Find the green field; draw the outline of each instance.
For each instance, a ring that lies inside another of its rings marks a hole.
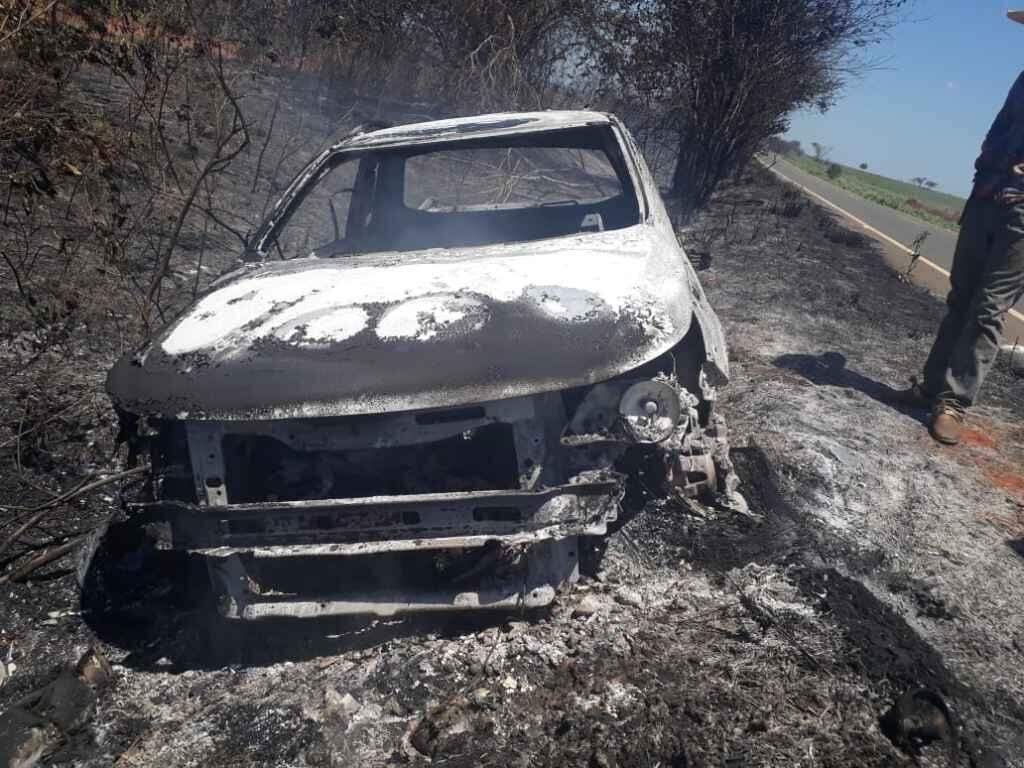
[[[958,219],[965,203],[964,198],[889,178],[840,164],[841,172],[837,178],[829,178],[826,170],[831,163],[819,161],[805,155],[787,154],[785,159],[805,171],[826,180],[858,196],[900,211],[921,220],[953,230],[958,229]]]

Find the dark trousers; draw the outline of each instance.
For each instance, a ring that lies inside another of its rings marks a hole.
[[[984,379],[998,353],[1005,316],[1024,294],[1024,205],[1008,206],[989,200],[971,197],[965,207],[951,273],[947,313],[941,324],[925,367],[923,387],[930,394],[944,400],[956,400],[963,408],[974,404]]]

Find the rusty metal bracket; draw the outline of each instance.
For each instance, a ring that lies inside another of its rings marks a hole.
[[[225,468],[222,449],[224,431],[223,424],[216,422],[190,422],[187,426],[187,438],[193,478],[196,486],[196,497],[207,506],[223,506],[228,504]]]

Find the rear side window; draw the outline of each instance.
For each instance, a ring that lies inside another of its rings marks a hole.
[[[601,149],[569,147],[527,147],[455,148],[411,156],[405,162],[404,203],[406,207],[422,211],[451,212],[570,205],[591,205],[609,201],[623,195],[623,186],[607,154]]]

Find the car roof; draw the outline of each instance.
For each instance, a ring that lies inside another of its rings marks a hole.
[[[612,123],[610,116],[600,112],[577,110],[552,110],[548,111],[496,113],[417,123],[401,125],[359,134],[341,143],[345,148],[364,148],[437,143],[522,134],[588,126],[606,126]]]

